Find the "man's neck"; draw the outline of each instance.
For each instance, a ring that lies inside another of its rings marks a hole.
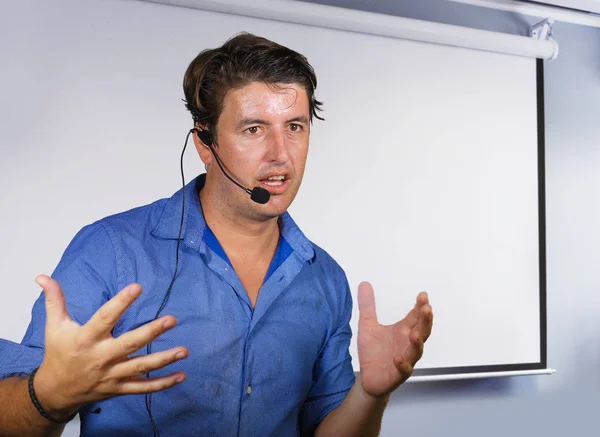
[[[242,218],[231,211],[227,211],[225,206],[213,201],[216,196],[211,196],[204,188],[199,194],[205,220],[208,225],[229,257],[233,256],[245,258],[257,258],[261,256],[272,257],[279,241],[279,226],[277,217],[264,221],[259,221]]]

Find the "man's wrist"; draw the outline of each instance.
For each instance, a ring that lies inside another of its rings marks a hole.
[[[55,423],[65,423],[73,419],[79,410],[77,406],[59,402],[58,391],[48,383],[48,379],[40,378],[39,372],[40,368],[33,371],[28,380],[28,387],[30,398],[34,407],[36,408],[39,414],[48,420]]]

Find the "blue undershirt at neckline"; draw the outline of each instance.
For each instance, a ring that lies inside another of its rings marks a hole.
[[[292,247],[288,243],[283,236],[280,236],[275,254],[271,262],[263,283],[265,283],[269,278],[286,259],[290,256],[293,251]],[[233,270],[233,267],[220,243],[210,228],[211,227],[206,226],[203,236],[204,241],[210,249],[230,265]]]

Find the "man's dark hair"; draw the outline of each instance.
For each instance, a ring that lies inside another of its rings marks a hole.
[[[187,108],[191,113],[195,124],[209,128],[214,139],[216,139],[216,126],[223,109],[225,97],[229,91],[240,88],[255,81],[274,86],[281,83],[288,84],[299,84],[306,90],[310,108],[310,122],[314,117],[323,120],[317,113],[322,110],[322,102],[316,100],[314,94],[317,83],[315,72],[305,56],[267,39],[248,33],[241,33],[226,41],[221,47],[203,50],[190,64],[184,76],[183,86]]]

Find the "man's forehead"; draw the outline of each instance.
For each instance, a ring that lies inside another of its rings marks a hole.
[[[307,93],[303,86],[296,84],[279,84],[271,85],[260,82],[253,82],[243,87],[233,90],[228,93],[225,99],[224,111],[230,111],[238,115],[245,117],[259,114],[272,115],[288,115],[292,112],[307,113],[309,109]]]

